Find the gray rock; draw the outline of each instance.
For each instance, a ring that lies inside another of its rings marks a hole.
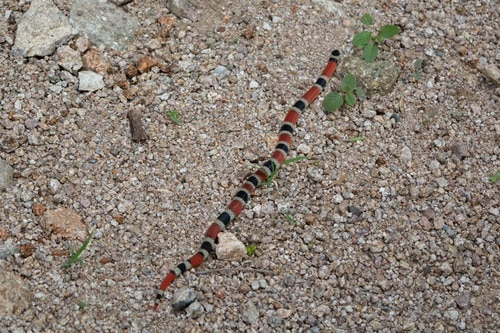
[[[94,72],[90,71],[82,71],[78,73],[79,85],[79,90],[84,91],[95,91],[103,88],[104,86],[103,76]]]
[[[455,302],[456,302],[459,308],[464,309],[468,308],[470,304],[470,297],[467,295],[462,295],[455,298]]]
[[[370,322],[370,326],[373,330],[378,331],[382,329],[383,327],[383,326],[380,321],[377,320],[373,320]]]
[[[212,73],[219,76],[221,79],[225,79],[226,78],[230,75],[230,71],[225,67],[221,65],[218,65],[213,71]]]
[[[255,280],[251,282],[251,289],[254,290],[258,290],[260,288],[259,283],[257,280]]]
[[[320,182],[324,179],[323,178],[322,170],[314,167],[311,167],[307,169],[307,174],[308,178],[315,182]]]
[[[449,184],[449,183],[445,178],[441,177],[440,177],[436,179],[436,181],[439,187],[443,188],[448,186]]]
[[[480,72],[489,80],[495,84],[496,86],[500,86],[500,69],[494,64],[489,64],[485,65],[478,65],[477,67]]]
[[[182,310],[184,309],[196,300],[196,296],[195,292],[191,289],[186,287],[180,289],[174,293],[171,303],[173,308],[176,310]]]
[[[441,217],[437,217],[434,221],[433,225],[435,230],[440,230],[444,227],[445,223],[443,218]]]
[[[286,319],[290,317],[293,313],[294,312],[290,309],[280,308],[281,309],[277,309],[276,312],[279,317],[283,319]]]
[[[447,310],[446,315],[449,318],[454,321],[456,321],[459,317],[459,313],[456,309],[452,308],[451,308]]]
[[[181,19],[186,18],[192,21],[196,21],[196,16],[194,8],[192,6],[189,1],[185,0],[167,0],[166,5],[166,6],[170,12],[176,16]]]
[[[450,263],[448,262],[443,262],[439,268],[442,275],[447,276],[451,275],[453,273],[453,269]]]
[[[340,194],[335,194],[334,196],[333,194],[332,201],[336,204],[340,204],[344,199],[342,195]]]
[[[50,179],[48,186],[50,191],[52,194],[56,194],[59,193],[62,187],[62,184],[56,179]]]
[[[20,53],[25,57],[38,56],[46,56],[52,54],[56,48],[70,40],[74,35],[67,17],[57,8],[51,0],[33,0],[28,11],[23,16],[18,25],[15,42],[13,50]]]
[[[259,87],[259,83],[257,81],[253,80],[251,80],[248,86],[249,89],[255,89]]]
[[[470,154],[467,147],[464,143],[459,142],[452,145],[451,150],[455,155],[456,155],[462,160],[470,156]]]
[[[202,316],[204,312],[204,308],[203,307],[199,302],[195,301],[188,306],[185,311],[186,311],[187,316],[194,319],[198,318]]]
[[[0,191],[3,191],[7,189],[11,184],[13,180],[13,168],[2,159],[0,157]]]
[[[127,45],[134,41],[134,34],[140,26],[138,21],[127,13],[120,7],[102,0],[76,0],[73,3],[70,13],[70,21],[78,31],[85,36],[94,44],[98,46],[103,45],[108,48],[119,50],[123,49]]]
[[[272,315],[268,317],[268,323],[270,327],[275,328],[279,327],[283,325],[283,319],[276,315]]]
[[[405,164],[409,164],[412,160],[412,153],[410,148],[406,146],[405,146],[401,149],[400,160],[401,162]]]
[[[243,305],[242,306],[242,320],[247,323],[250,324],[254,323],[258,318],[259,314],[258,310],[253,302],[249,301]]]
[[[324,9],[328,12],[332,14],[338,15],[342,17],[346,16],[344,9],[343,9],[341,4],[334,2],[336,1],[322,0],[312,0],[311,2],[316,5]]]
[[[376,61],[368,64],[365,60],[355,57],[349,57],[344,60],[339,67],[339,73],[343,76],[349,73],[354,75],[356,77],[358,85],[362,86],[365,90],[366,95],[371,95],[374,93],[378,93],[382,95],[386,95],[392,91],[401,71],[396,65],[388,61]]]
[[[6,241],[2,244],[0,244],[0,259],[5,259],[13,255],[18,252],[19,252],[19,247],[18,247],[11,242],[9,238],[7,241]]]

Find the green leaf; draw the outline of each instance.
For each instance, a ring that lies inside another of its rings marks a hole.
[[[363,137],[359,136],[357,137],[349,137],[348,140],[350,142],[354,142],[363,141],[364,139]]]
[[[385,25],[383,26],[382,26],[378,35],[380,38],[385,39],[391,38],[397,34],[399,33],[400,29],[398,26],[394,25]]]
[[[298,156],[293,158],[287,159],[282,163],[283,166],[288,164],[301,161],[308,158],[307,156]]]
[[[491,175],[489,178],[492,183],[496,183],[498,179],[499,181],[500,177],[500,173],[496,173],[496,174]]]
[[[337,92],[330,92],[324,99],[322,103],[323,109],[327,112],[332,112],[339,109],[342,105],[344,101],[343,102],[343,97]]]
[[[345,92],[352,92],[356,87],[356,80],[355,76],[351,74],[347,74],[343,79],[341,83],[341,90]]]
[[[362,31],[361,32],[357,34],[353,37],[352,44],[355,46],[360,48],[366,45],[371,41],[372,37],[369,31]]]
[[[285,213],[283,214],[285,218],[287,221],[287,222],[291,223],[295,223],[296,222],[290,214],[291,213],[286,212],[288,213]]]
[[[246,250],[246,252],[248,256],[252,256],[255,252],[256,248],[256,245],[252,244],[250,245],[245,248]]]
[[[169,110],[171,111],[166,111],[166,116],[173,122],[177,124],[178,122],[179,124],[179,120],[178,118],[179,112],[174,110]]]
[[[372,43],[369,43],[369,44],[365,46],[363,53],[364,53],[364,59],[369,63],[373,62],[377,56],[378,54],[378,47]]]
[[[85,302],[80,300],[77,304],[80,309],[80,310],[84,310],[87,306],[87,302],[86,304]]]
[[[355,90],[354,91],[358,98],[362,98],[364,94],[362,87],[357,86]]]
[[[90,232],[86,239],[84,241],[81,247],[75,252],[74,253],[72,249],[69,251],[71,252],[71,256],[65,263],[60,266],[63,268],[68,268],[72,266],[75,262],[81,262],[80,256],[83,252],[88,246],[89,245],[93,235],[93,231],[91,232]]]
[[[360,20],[363,24],[367,26],[371,26],[372,24],[372,18],[370,14],[364,14],[361,18]]]
[[[302,160],[307,159],[307,156],[298,156],[293,158],[287,159],[282,163],[283,164],[276,169],[275,168],[273,163],[271,173],[269,176],[266,181],[265,181],[260,185],[262,186],[267,185],[265,186],[271,185],[280,168],[285,165],[295,162],[301,161]]]
[[[356,102],[356,98],[352,92],[347,92],[345,97],[345,101],[347,105],[352,106],[350,107],[354,106],[355,102]]]
[[[271,173],[268,177],[264,182],[262,182],[260,186],[267,186],[271,185],[281,166],[280,166],[276,169],[274,166],[274,164],[272,164]]]

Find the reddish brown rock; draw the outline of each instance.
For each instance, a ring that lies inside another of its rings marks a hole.
[[[20,253],[22,257],[26,258],[30,256],[34,253],[35,249],[35,247],[31,244],[27,243],[20,246]]]
[[[106,74],[110,65],[101,52],[97,49],[91,48],[83,56],[83,62],[85,70],[91,70],[102,75]]]
[[[40,216],[44,214],[46,210],[46,207],[43,205],[39,203],[34,203],[32,206],[32,211],[35,216]]]
[[[42,221],[41,226],[44,231],[56,237],[61,237],[67,239],[77,239],[84,240],[88,234],[87,227],[83,221],[82,217],[75,211],[70,209],[62,208],[61,209],[51,210],[46,212]]]
[[[143,56],[139,61],[137,67],[140,73],[144,73],[149,71],[153,67],[155,66],[157,62],[156,61],[153,57],[149,56]]]

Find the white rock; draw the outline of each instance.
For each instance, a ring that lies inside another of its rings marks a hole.
[[[247,256],[246,249],[243,243],[237,239],[237,238],[233,233],[223,232],[218,235],[218,240],[219,242],[216,248],[216,254],[218,259],[234,261],[239,261]]]
[[[301,143],[297,148],[297,152],[300,154],[308,155],[311,151],[311,148],[307,145],[303,143]]]
[[[56,179],[51,179],[48,186],[51,193],[54,194],[58,193],[60,190],[62,186],[62,184]]]
[[[264,30],[272,30],[272,27],[268,24],[270,23],[264,22],[263,27]]]
[[[103,88],[104,86],[103,76],[92,71],[82,71],[78,73],[79,85],[79,90],[84,91],[95,91]]]
[[[250,81],[249,85],[249,89],[254,89],[259,87],[259,83],[254,80]]]

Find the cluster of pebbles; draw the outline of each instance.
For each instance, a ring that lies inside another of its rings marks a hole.
[[[494,1],[274,1],[212,1],[167,7],[178,1],[125,1],[121,8],[140,23],[125,47],[116,49],[94,44],[89,36],[77,35],[46,56],[24,56],[13,49],[17,27],[33,1],[0,0],[0,75],[0,237],[0,332],[380,332],[497,332],[499,319],[499,202],[500,142],[498,70],[499,9]],[[212,258],[175,281],[156,313],[151,309],[156,289],[167,271],[196,252],[204,232],[232,196],[245,174],[267,158],[275,143],[279,125],[288,108],[313,83],[334,48],[341,51],[339,72],[326,89],[336,89],[342,77],[342,62],[360,55],[350,42],[354,34],[363,28],[358,18],[366,12],[374,17],[373,31],[384,24],[400,25],[401,33],[381,45],[379,58],[400,67],[400,76],[390,91],[378,92],[336,112],[324,113],[319,100],[310,106],[299,121],[291,157],[308,156],[304,160],[286,165],[271,183],[258,189],[244,211],[229,228],[245,246],[255,245],[255,254],[237,262]],[[80,262],[65,269],[60,267],[71,255],[69,245],[78,248],[91,230],[94,235]],[[175,291],[182,288],[195,302],[187,310],[173,311],[170,302]],[[71,15],[72,1],[58,0],[53,2],[65,16]],[[132,137],[129,120],[133,116],[143,131]]]

